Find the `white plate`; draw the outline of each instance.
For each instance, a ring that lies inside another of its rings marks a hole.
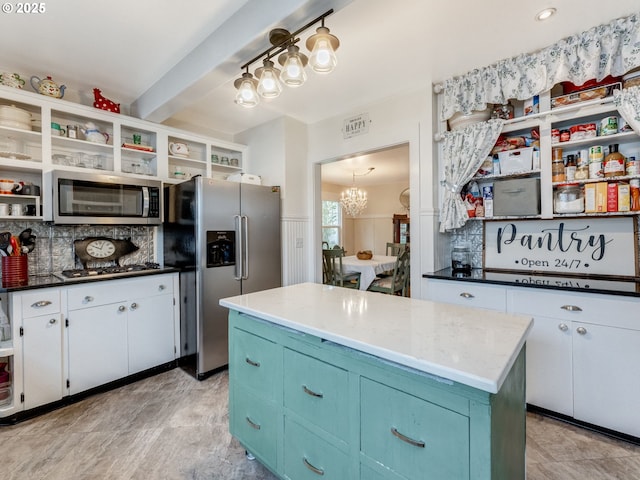
[[[28,155],[16,152],[2,151],[0,151],[0,157],[12,159],[27,160],[31,159],[32,158]]]

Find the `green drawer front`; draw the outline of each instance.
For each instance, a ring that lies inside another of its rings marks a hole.
[[[284,471],[286,478],[293,480],[317,480],[321,478],[325,480],[346,480],[354,477],[350,474],[348,457],[338,449],[313,434],[290,419],[285,418],[285,430]]]
[[[361,464],[360,480],[395,480],[401,478],[393,473],[389,472],[385,475],[380,474],[369,467]]]
[[[275,470],[276,466],[278,435],[277,431],[279,414],[275,406],[255,396],[246,389],[234,386],[233,403],[230,407],[230,415],[229,422],[231,434],[235,437],[252,453],[262,461]]]
[[[281,385],[282,372],[281,347],[263,338],[239,329],[234,329],[232,334],[234,338],[230,344],[231,351],[230,356],[230,374],[232,381],[252,390],[264,398],[274,401],[277,399],[278,386]]]
[[[284,357],[285,361],[284,398],[284,405],[288,408],[329,433],[347,442],[348,428],[348,374],[345,370],[332,366],[314,358],[306,356],[285,348]]]
[[[362,377],[361,386],[361,449],[364,454],[405,477],[428,480],[469,480],[469,418],[418,398]],[[410,443],[419,441],[419,445]]]

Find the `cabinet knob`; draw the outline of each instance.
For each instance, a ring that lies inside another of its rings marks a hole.
[[[472,294],[467,292],[462,292],[464,293],[460,293],[460,297],[462,297],[466,299],[471,299],[476,297]]]
[[[166,288],[166,286],[161,284],[160,286],[159,284],[158,290],[161,291],[165,290]]]
[[[89,303],[93,301],[94,301],[94,297],[90,296],[85,296],[83,302],[84,303]]]
[[[51,318],[49,321],[49,323],[53,325],[54,324],[58,321],[54,318]]]
[[[134,303],[131,304],[130,309],[132,310],[136,310],[138,308],[138,304],[134,302]]]
[[[577,333],[581,335],[585,335],[587,332],[586,328],[582,327],[578,327],[576,330]]]
[[[32,308],[42,308],[52,304],[52,302],[47,300],[42,300],[36,302],[31,305]]]
[[[126,309],[127,308],[123,305],[121,305],[118,307],[118,311],[120,312],[124,312]]]
[[[568,326],[566,324],[562,323],[561,322],[558,326],[559,330],[563,331],[564,332],[568,330]]]
[[[564,305],[559,308],[566,310],[567,311],[582,311],[582,310],[579,306],[573,305]]]

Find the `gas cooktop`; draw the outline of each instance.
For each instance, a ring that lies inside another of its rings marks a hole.
[[[115,277],[119,275],[135,272],[157,269],[160,267],[158,263],[150,263],[118,266],[120,265],[80,269],[63,270],[58,276],[64,280],[79,279],[90,277],[95,277],[106,278]]]

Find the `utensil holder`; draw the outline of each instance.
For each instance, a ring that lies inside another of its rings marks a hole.
[[[28,284],[28,255],[19,255],[17,256],[9,256],[1,257],[2,285],[5,288],[10,287],[23,286]]]

